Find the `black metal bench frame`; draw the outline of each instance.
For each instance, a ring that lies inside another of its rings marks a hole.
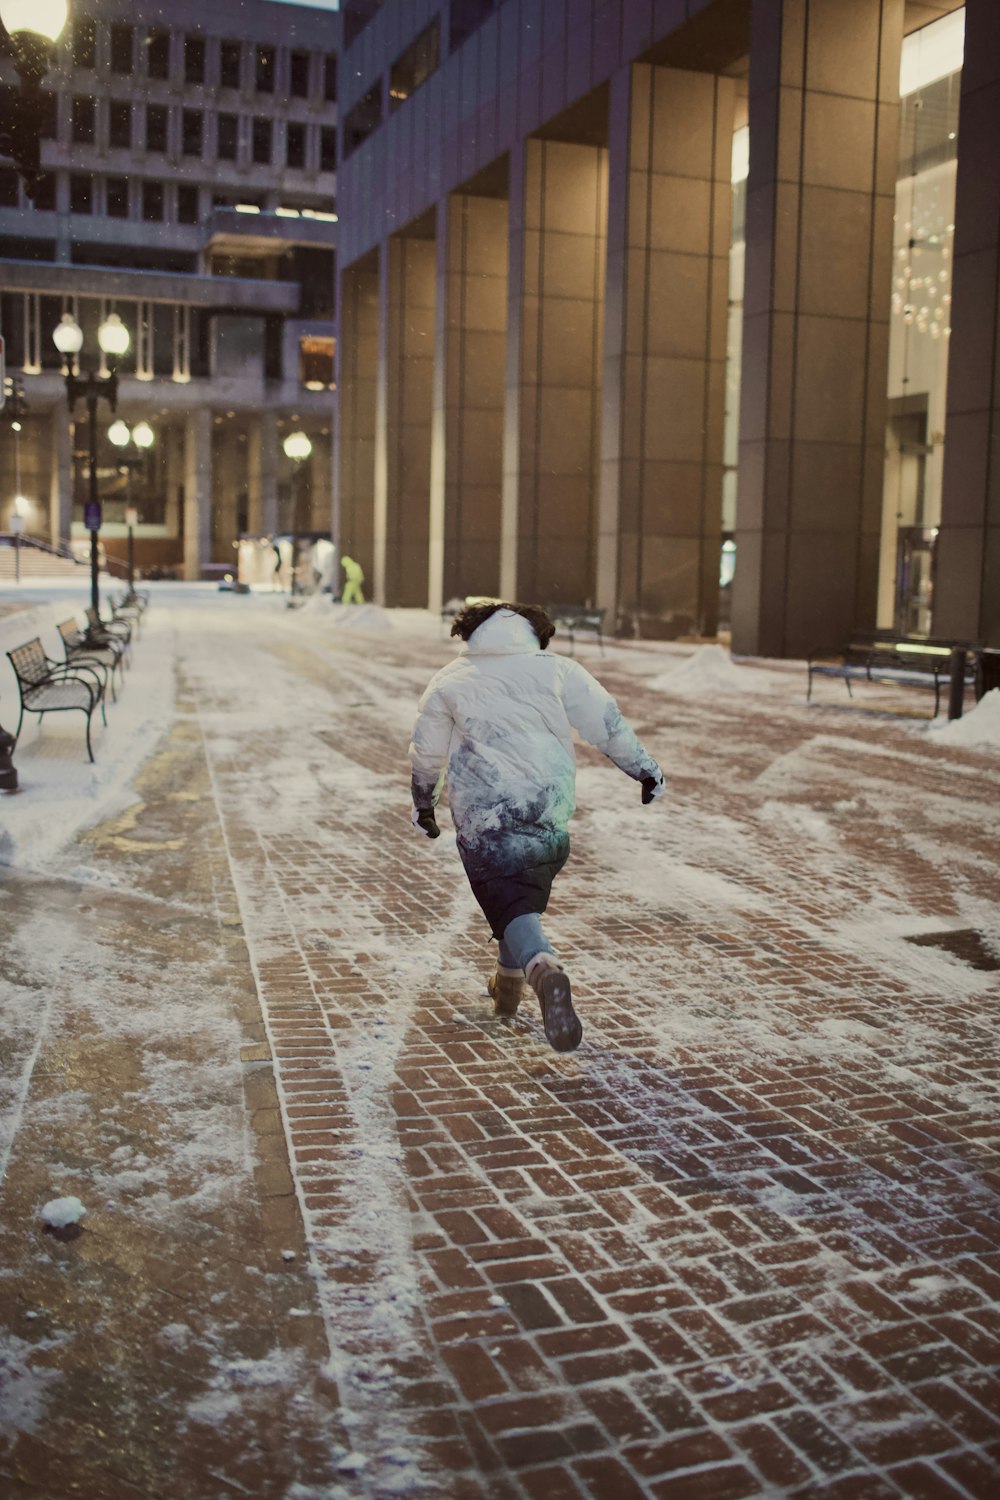
[[[594,608],[587,606],[548,604],[545,610],[555,626],[566,630],[569,638],[570,654],[574,655],[575,634],[579,631],[589,631],[595,634],[602,654],[604,654],[603,637],[603,629],[606,612],[605,608]]]
[[[36,638],[6,653],[16,675],[22,706],[14,739],[19,739],[25,713],[32,712],[43,718],[46,713],[76,710],[86,714],[86,742],[90,763],[94,762],[91,738],[91,719],[94,709],[99,706],[105,726],[104,686],[95,664],[71,666],[58,663],[47,657],[40,639]],[[88,703],[44,702],[40,696],[47,690],[71,684],[79,684],[87,691]]]
[[[114,679],[116,669],[122,685],[124,681],[125,642],[109,638],[103,641],[88,637],[79,627],[75,619],[70,619],[58,624],[57,630],[63,645],[66,662],[68,666],[95,664],[105,669],[113,703],[117,701]]]
[[[853,699],[852,681],[932,690],[934,695],[933,717],[937,717],[940,709],[942,685],[950,685],[952,643],[899,642],[896,646],[887,641],[859,639],[838,651],[818,651],[810,654],[807,661],[807,703],[812,701],[813,678],[818,677],[840,678],[844,680],[849,697]],[[964,669],[964,685],[976,685],[976,669],[974,665]]]

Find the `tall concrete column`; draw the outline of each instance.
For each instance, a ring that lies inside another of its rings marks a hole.
[[[607,150],[563,141],[529,139],[511,153],[507,348],[500,592],[536,602],[584,602],[595,594],[597,481],[607,212]]]
[[[186,580],[200,579],[202,565],[211,560],[212,476],[212,416],[209,408],[200,408],[187,415],[184,436],[184,568]]]
[[[743,652],[789,657],[839,643],[875,622],[885,434],[892,229],[898,158],[898,91],[904,0],[755,0],[752,10],[749,90],[750,164],[746,218],[746,267],[736,564],[732,608],[733,648]]]
[[[278,495],[277,491],[278,451],[277,416],[273,410],[264,410],[249,425],[247,451],[248,530],[252,533],[274,534],[278,526]]]
[[[330,438],[317,435],[313,437],[313,446],[311,458],[310,529],[328,532],[331,528],[332,500],[332,447]]]
[[[435,275],[435,239],[396,234],[383,246],[376,423],[374,596],[380,604],[419,607],[427,605],[430,510],[431,427],[433,404]]]
[[[73,503],[70,426],[67,412],[63,404],[59,402],[50,415],[50,500],[49,504],[50,538],[53,544],[70,539]]]
[[[334,481],[335,489],[336,533],[333,539],[341,555],[348,554],[360,563],[369,579],[373,576],[374,552],[375,403],[379,310],[378,258],[373,255],[345,270],[340,281],[338,342],[337,347],[338,415]]]
[[[731,206],[731,156],[736,87],[733,79],[637,64],[612,78],[609,118],[609,223],[597,579],[599,603],[617,612],[619,626],[640,634],[714,633],[717,623]]]
[[[442,201],[438,212],[436,336],[432,441],[429,605],[438,609],[447,598],[498,594],[499,588],[507,295],[507,201],[457,193]]]
[[[933,628],[935,636],[1000,646],[1000,153],[996,150],[1000,109],[1000,14],[992,0],[967,0],[965,52],[960,101],[951,323],[942,507],[937,549]]]

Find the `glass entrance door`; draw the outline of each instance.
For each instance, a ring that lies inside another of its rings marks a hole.
[[[931,635],[936,529],[901,527],[898,531],[895,630],[905,638],[927,638]]]

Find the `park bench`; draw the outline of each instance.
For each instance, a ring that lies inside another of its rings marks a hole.
[[[88,623],[87,637],[98,643],[105,643],[110,639],[123,643],[127,654],[130,648],[132,632],[131,623],[126,619],[113,618],[107,621],[103,620],[96,609],[92,606],[86,609],[86,616]]]
[[[127,593],[123,593],[119,596],[109,595],[108,600],[113,620],[123,620],[134,626],[137,632],[141,630],[142,615],[146,606],[138,601],[135,597],[131,598]]]
[[[922,641],[859,636],[837,651],[814,651],[807,659],[807,702],[811,702],[814,677],[841,678],[845,683],[849,697],[853,698],[852,681],[927,690],[934,694],[933,718],[937,716],[940,708],[942,687],[949,688],[953,643]],[[974,657],[970,657],[964,669],[963,686],[976,686],[976,667]]]
[[[67,665],[92,662],[100,665],[106,670],[113,701],[117,701],[113,675],[117,669],[122,684],[126,646],[124,642],[108,638],[103,641],[92,639],[82,632],[74,619],[69,619],[56,626],[62,642]]]
[[[606,612],[604,608],[558,604],[547,604],[546,611],[555,626],[566,630],[569,638],[570,654],[574,654],[575,635],[582,631],[595,634],[602,653],[604,653],[603,640],[603,629]]]
[[[104,686],[96,664],[64,665],[51,660],[46,656],[40,638],[35,639],[7,653],[17,680],[21,703],[21,711],[14,738],[19,738],[25,712],[35,713],[41,719],[46,713],[75,710],[86,714],[86,742],[90,762],[94,761],[91,740],[91,717],[95,708],[100,707],[102,720],[106,725],[104,705]]]

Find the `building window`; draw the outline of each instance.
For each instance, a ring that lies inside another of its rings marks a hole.
[[[145,147],[147,151],[161,153],[167,151],[168,121],[168,110],[166,106],[160,105],[147,105],[146,112],[146,134]]]
[[[239,89],[241,85],[241,61],[242,43],[237,40],[222,40],[220,50],[220,85],[225,88]]]
[[[272,157],[272,123],[270,119],[260,118],[254,118],[252,128],[252,157],[255,164],[270,165]]]
[[[323,126],[320,132],[320,170],[326,172],[332,172],[336,170],[337,160],[337,130],[333,127]]]
[[[390,72],[390,109],[395,110],[418,89],[423,82],[436,71],[439,64],[440,40],[440,19],[436,18],[394,62]]]
[[[127,218],[129,214],[129,194],[128,179],[124,177],[108,177],[106,185],[106,207],[108,216],[118,218]]]
[[[220,160],[236,160],[238,140],[238,122],[236,114],[220,113],[217,122],[217,155]]]
[[[185,224],[194,224],[198,222],[199,195],[197,186],[187,184],[180,184],[177,190],[177,214],[178,222]]]
[[[170,52],[170,36],[168,31],[161,29],[149,30],[146,40],[147,64],[147,73],[150,78],[165,79],[169,78]]]
[[[0,169],[0,207],[9,207],[18,208],[20,203],[18,174],[14,170]]]
[[[329,102],[335,102],[337,98],[337,87],[338,59],[336,54],[330,53],[324,55],[324,99]]]
[[[54,93],[42,90],[40,95],[42,102],[40,113],[39,134],[41,139],[53,140],[57,138],[58,132],[58,96]]]
[[[184,40],[184,62],[185,82],[189,84],[203,84],[205,76],[205,68],[206,46],[205,41],[202,37],[187,35]]]
[[[134,29],[130,24],[116,23],[111,25],[111,70],[116,73],[130,75],[133,71],[133,51]]]
[[[376,83],[353,107],[344,118],[344,139],[343,148],[345,157],[350,155],[381,123],[382,113],[382,98],[380,85]]]
[[[142,184],[142,219],[149,222],[158,222],[163,220],[164,214],[164,187],[162,183],[153,181],[147,181]]]
[[[75,214],[91,214],[93,209],[93,177],[88,174],[72,174],[70,178],[70,211]]]
[[[274,47],[261,47],[256,48],[256,69],[255,76],[257,92],[270,94],[274,92],[276,54]]]
[[[300,50],[293,50],[290,54],[289,89],[291,96],[298,98],[307,98],[309,94],[309,77],[310,53]]]
[[[72,101],[71,124],[71,137],[74,142],[85,143],[90,143],[94,141],[95,131],[95,104],[93,99],[83,96],[75,96]]]
[[[335,338],[320,336],[301,336],[299,347],[299,380],[301,385],[310,390],[328,390],[334,388]]]
[[[287,125],[286,146],[286,165],[290,168],[305,168],[305,153],[306,135],[305,126],[299,122],[289,121]]]
[[[201,110],[185,109],[182,112],[182,151],[185,156],[201,156],[203,148],[203,114]]]
[[[92,18],[83,16],[74,20],[72,30],[72,54],[74,67],[82,69],[93,69],[96,64],[96,23]]]
[[[56,207],[56,178],[53,172],[45,172],[39,179],[33,204],[35,211],[54,211]]]
[[[131,134],[132,108],[129,102],[112,100],[109,107],[109,143],[112,148],[131,149]]]
[[[449,41],[451,51],[453,51],[478,29],[481,24],[497,9],[497,0],[451,0],[450,10]]]

